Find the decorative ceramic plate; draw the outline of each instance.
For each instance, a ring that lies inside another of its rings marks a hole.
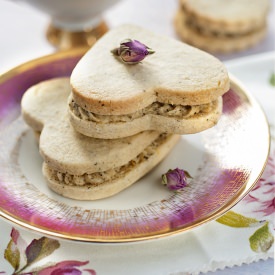
[[[232,76],[231,89],[223,97],[224,104],[222,116],[217,126],[198,134],[182,136],[180,141],[166,159],[148,174],[126,190],[110,198],[90,202],[71,200],[60,196],[49,189],[42,175],[42,160],[32,131],[24,122],[20,114],[20,99],[27,88],[43,80],[61,76],[68,76],[84,52],[83,50],[73,50],[40,58],[24,64],[0,76],[0,214],[8,220],[26,228],[51,236],[74,240],[96,242],[122,242],[143,240],[162,237],[189,230],[218,217],[226,212],[248,193],[262,174],[267,160],[270,140],[268,126],[265,116],[258,104]],[[180,193],[169,192],[161,183],[161,175],[171,168],[177,167],[187,170],[193,177],[186,188]]]

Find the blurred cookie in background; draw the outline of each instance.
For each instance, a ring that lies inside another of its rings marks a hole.
[[[210,52],[223,53],[237,52],[248,48],[258,43],[265,37],[267,30],[267,17],[270,5],[269,0],[195,0],[179,0],[180,6],[175,17],[175,28],[177,33],[181,39],[190,44],[197,47]]]

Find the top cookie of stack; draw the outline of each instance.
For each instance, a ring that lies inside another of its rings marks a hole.
[[[181,42],[165,37],[159,36],[139,27],[130,25],[124,25],[110,31],[97,42],[84,56],[78,63],[72,73],[71,78],[72,93],[69,99],[69,108],[70,120],[75,130],[87,136],[105,139],[112,139],[130,136],[143,131],[148,130],[178,134],[196,133],[214,126],[218,121],[222,112],[222,95],[229,90],[229,78],[225,67],[220,61],[211,55]],[[126,65],[117,57],[112,54],[111,50],[119,46],[120,42],[127,38],[131,38],[139,41],[153,49],[155,53],[146,58],[141,64],[131,65]]]
[[[242,50],[250,47],[259,42],[266,35],[266,21],[269,8],[269,0],[229,0],[225,1],[219,0],[180,0],[180,8],[176,15],[175,22],[176,31],[183,40],[199,48],[212,52],[232,52]]]

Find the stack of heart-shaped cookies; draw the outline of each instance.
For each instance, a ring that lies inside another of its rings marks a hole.
[[[62,78],[45,81],[30,88],[24,95],[22,101],[22,111],[24,119],[35,131],[40,133],[39,148],[44,161],[43,172],[50,188],[63,196],[81,200],[94,200],[114,195],[131,185],[157,165],[170,151],[179,139],[180,135],[200,132],[214,126],[218,121],[222,112],[222,96],[229,88],[229,78],[224,65],[214,57],[202,51],[170,38],[159,36],[139,27],[128,25],[124,25],[110,31],[104,36],[83,56],[74,69],[70,78]],[[155,53],[138,64],[130,65],[121,62],[120,58],[112,54],[111,50],[119,45],[126,38],[133,38],[153,48]]]
[[[199,48],[212,52],[228,53],[243,50],[253,46],[262,40],[265,36],[267,29],[267,17],[270,5],[269,0],[229,0],[225,1],[217,0],[179,0],[180,6],[176,14],[175,21],[175,28],[179,36],[186,42]]]

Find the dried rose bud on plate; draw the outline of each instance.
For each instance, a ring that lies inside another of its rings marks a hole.
[[[184,170],[177,168],[175,169],[169,169],[168,172],[162,175],[162,184],[167,186],[168,189],[172,191],[178,191],[182,189],[187,186],[187,178],[192,178],[188,172]]]

